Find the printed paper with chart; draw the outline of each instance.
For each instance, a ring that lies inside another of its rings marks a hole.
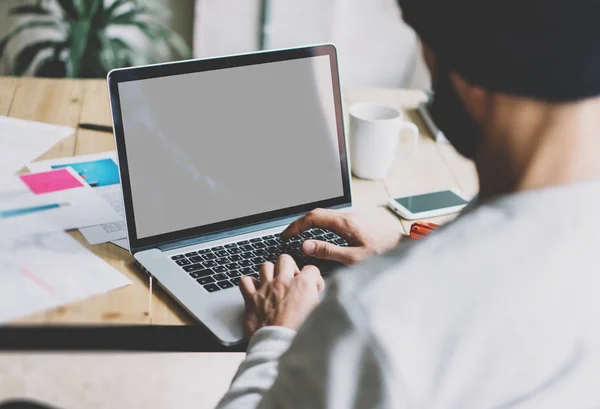
[[[9,242],[18,237],[43,233],[53,232],[85,227],[105,223],[110,223],[120,220],[120,215],[116,212],[71,168],[66,168],[25,174],[8,176],[0,179],[0,241]]]
[[[44,170],[71,167],[122,217],[119,221],[86,228],[79,230],[91,245],[114,241],[126,238],[126,230],[124,209],[119,180],[119,175],[115,150],[102,153],[34,162],[27,166],[32,170]]]

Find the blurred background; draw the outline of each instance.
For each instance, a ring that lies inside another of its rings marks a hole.
[[[346,87],[384,87],[429,88],[429,79],[414,32],[402,21],[401,12],[395,0],[73,0],[0,0],[0,75],[89,78],[102,78],[112,68],[192,58],[197,58],[326,42],[333,42],[338,48],[342,85]]]

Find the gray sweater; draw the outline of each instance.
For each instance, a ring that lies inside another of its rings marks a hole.
[[[332,281],[322,302],[297,332],[281,327],[266,327],[256,332],[249,345],[248,352],[219,408],[223,409],[244,408],[437,408],[441,409],[462,408],[600,408],[600,182],[586,183],[514,194],[474,208],[423,240],[401,245],[393,251],[357,266],[339,271]]]

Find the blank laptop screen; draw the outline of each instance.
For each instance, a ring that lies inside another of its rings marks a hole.
[[[325,55],[284,61],[119,83],[120,103],[137,235],[138,239],[344,196],[336,122],[330,58]]]

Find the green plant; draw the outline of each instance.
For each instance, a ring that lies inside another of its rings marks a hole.
[[[166,61],[175,57],[179,59],[189,58],[190,49],[183,39],[163,26],[160,21],[161,10],[154,4],[147,0],[142,4],[136,0],[54,0],[38,0],[34,3],[17,6],[10,10],[10,15],[22,17],[23,21],[6,35],[0,42],[0,59],[5,55],[4,51],[11,40],[32,30],[39,29],[49,30],[48,34],[34,42],[26,45],[15,55],[9,72],[14,75],[23,75],[30,67],[35,76],[85,78],[103,77],[113,68]],[[114,35],[115,27],[128,27],[139,31],[152,46],[151,52],[143,52],[133,45],[122,35]]]

